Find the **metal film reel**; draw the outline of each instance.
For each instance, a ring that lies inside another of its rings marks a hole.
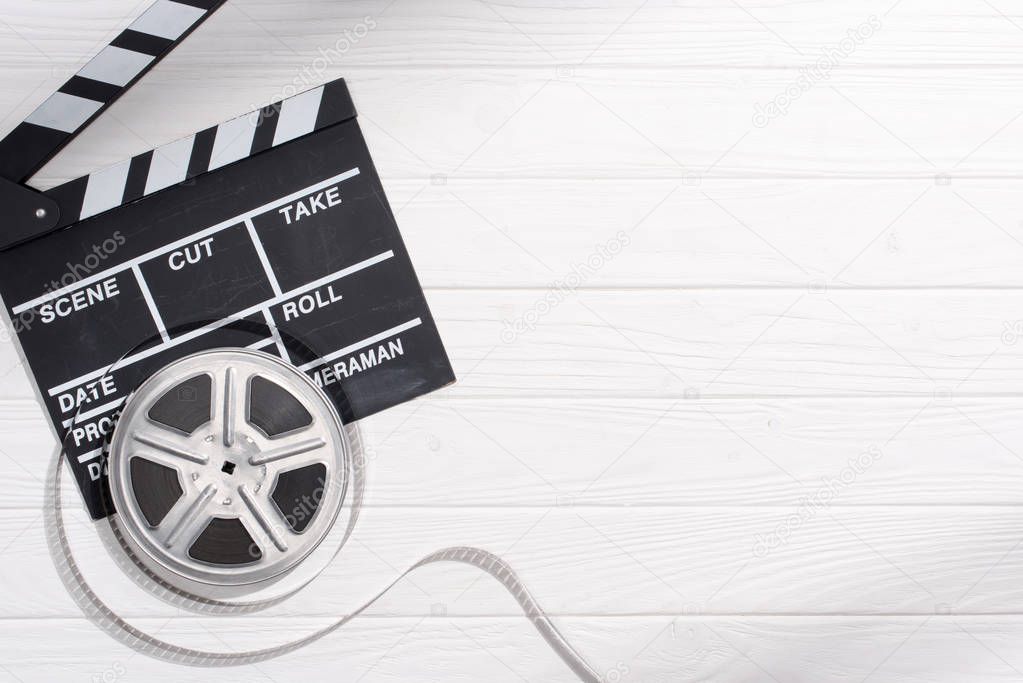
[[[335,523],[341,513],[351,472],[351,451],[345,429],[334,406],[318,387],[298,369],[266,353],[242,349],[201,352],[167,365],[141,385],[126,403],[111,442],[109,459],[110,489],[124,535],[137,559],[156,575],[199,596],[219,599],[272,593],[287,575],[302,574],[307,581],[332,558],[341,535]],[[320,556],[320,562],[304,562],[313,554]]]

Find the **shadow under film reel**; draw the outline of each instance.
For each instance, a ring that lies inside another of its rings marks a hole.
[[[265,353],[243,349],[221,349],[194,354],[164,367],[144,382],[127,400],[108,450],[110,490],[128,549],[143,566],[175,587],[202,598],[225,601],[239,598],[268,600],[288,593],[315,577],[338,551],[344,539],[350,507],[344,505],[352,466],[351,448],[339,414],[322,390],[297,368]]]

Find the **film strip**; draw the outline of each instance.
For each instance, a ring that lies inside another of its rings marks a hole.
[[[486,550],[469,547],[453,547],[440,550],[424,557],[404,571],[375,595],[345,616],[306,636],[271,647],[247,651],[222,652],[179,646],[134,627],[108,606],[91,587],[74,557],[68,538],[60,496],[61,480],[61,459],[59,451],[51,466],[44,517],[48,544],[61,580],[84,614],[99,628],[124,645],[155,659],[194,667],[229,667],[256,664],[295,652],[330,635],[363,613],[418,568],[441,563],[457,563],[472,566],[490,575],[508,591],[544,640],[578,678],[585,683],[600,683],[604,680],[571,645],[555,626],[508,563]],[[126,568],[140,584],[150,587],[170,603],[208,614],[255,613],[280,603],[302,587],[271,600],[237,603],[227,603],[191,595],[153,575],[124,542],[115,518],[110,518],[108,538],[112,540],[116,557],[125,557],[129,563]],[[351,533],[361,504],[361,497],[357,497],[345,538]]]

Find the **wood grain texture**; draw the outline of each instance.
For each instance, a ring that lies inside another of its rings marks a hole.
[[[1018,262],[1023,252],[1018,200],[1023,184],[1015,180],[954,180],[951,185],[937,185],[931,180],[840,180],[824,179],[736,180],[705,178],[696,183],[674,180],[489,180],[449,178],[438,184],[409,180],[386,182],[389,196],[398,211],[402,228],[426,288],[543,288],[580,270],[584,276],[578,288],[854,288],[1017,288],[1023,281]],[[582,269],[590,257],[620,238],[622,232],[630,239],[621,252],[595,269]]]
[[[1023,516],[1023,388],[1023,214],[1019,205],[1023,143],[1023,13],[1007,0],[868,0],[864,2],[597,0],[593,2],[233,0],[33,180],[47,188],[335,77],[348,79],[371,149],[460,380],[454,387],[365,421],[370,493],[351,544],[310,590],[259,616],[211,619],[184,612],[138,590],[109,557],[71,486],[64,492],[76,556],[102,597],[134,623],[182,645],[229,649],[273,644],[306,634],[353,609],[419,557],[446,544],[477,544],[506,556],[570,639],[609,681],[1008,681],[1023,678]],[[363,618],[294,656],[212,675],[217,680],[307,681],[332,674],[346,680],[573,680],[501,588],[465,566],[436,566],[416,572]],[[0,680],[175,680],[198,674],[135,654],[83,619],[54,570],[40,527],[43,477],[54,443],[8,334],[0,340],[0,481]],[[7,132],[138,13],[137,0],[7,3],[0,8],[0,133]],[[784,115],[757,118],[793,87]],[[873,21],[872,33],[848,49],[847,33]],[[821,58],[833,60],[826,78],[809,71]]]
[[[978,681],[1015,682],[1023,665],[1016,644],[1023,633],[1019,617],[806,618],[698,618],[679,616],[557,620],[561,629],[582,648],[594,651],[594,663],[607,680],[637,680],[667,683],[682,680],[786,681],[919,680],[946,682]],[[577,681],[541,643],[530,625],[521,619],[405,618],[361,620],[347,638],[342,632],[306,648],[302,654],[231,670],[184,670],[184,675],[219,681],[299,681],[321,678],[323,672],[374,683],[418,679],[466,682]],[[25,620],[0,623],[0,635],[25,655],[1,668],[23,681],[53,681],[73,674],[102,677],[105,673],[125,681],[181,681],[182,668],[148,659],[117,644],[83,620]],[[321,619],[264,619],[249,617],[242,620],[223,619],[203,625],[192,619],[149,619],[136,622],[169,638],[200,646],[215,641],[225,649],[275,643],[288,636],[301,636],[329,622]],[[48,645],[56,631],[68,644],[56,651]]]
[[[1019,614],[1023,609],[1023,589],[1017,579],[1023,565],[1019,544],[1023,529],[1017,506],[872,506],[808,509],[793,507],[594,508],[565,506],[553,507],[366,508],[347,547],[316,582],[271,613],[328,616],[348,614],[422,557],[447,546],[468,545],[498,553],[510,563],[543,607],[554,615],[666,614],[690,611],[700,614],[928,615],[944,609],[967,614]],[[0,577],[10,593],[0,612],[4,618],[78,615],[51,564],[36,509],[4,511],[0,539],[7,561],[0,569]],[[440,564],[417,572],[370,612],[379,615],[425,615],[438,603],[454,616],[521,616],[521,609],[503,589],[472,568]],[[144,596],[108,556],[92,523],[77,517],[68,523],[82,571],[112,608],[124,616],[172,616],[181,609]]]
[[[303,56],[309,45],[333,45],[368,17],[379,24],[344,54],[348,67],[387,65],[399,68],[432,65],[574,64],[699,67],[710,65],[735,65],[752,68],[773,65],[802,66],[875,15],[882,25],[872,40],[853,52],[848,64],[941,66],[1023,64],[1018,24],[1023,22],[1019,9],[1008,2],[964,3],[953,0],[868,0],[857,3],[793,3],[782,0],[747,0],[739,5],[709,0],[681,4],[665,0],[538,3],[527,0],[506,0],[486,4],[469,0],[439,0],[426,4],[409,0],[359,0],[343,3],[289,1],[275,3],[252,0],[230,4],[217,17],[217,25],[192,39],[188,53],[174,56],[179,63],[237,66],[236,53],[271,54],[275,63]],[[134,0],[87,0],[57,7],[4,6],[0,19],[19,28],[6,61],[11,64],[34,65],[40,51],[53,60],[77,62],[128,24],[140,8]],[[40,48],[34,55],[29,52],[32,42]]]
[[[914,398],[869,399],[606,399],[508,398],[487,400],[436,397],[399,407],[360,424],[373,481],[368,507],[476,507],[621,506],[625,507],[776,506],[786,511],[826,482],[839,477],[852,460],[877,448],[881,456],[830,503],[832,507],[871,505],[909,506],[982,504],[1009,506],[1023,505],[1023,432],[1017,416],[1023,404],[1020,398],[969,398],[945,401]],[[0,418],[0,478],[12,483],[0,509],[36,510],[42,491],[42,469],[56,444],[36,404],[27,400],[3,403]]]
[[[481,70],[474,67],[374,68],[348,72],[342,63],[326,68],[316,80],[347,77],[378,166],[387,178],[417,178],[425,184],[439,177],[503,179],[507,178],[668,179],[695,184],[705,178],[911,178],[923,181],[919,191],[941,179],[1021,177],[1013,150],[1020,144],[1023,126],[1016,118],[1023,106],[1023,68],[987,67],[942,70],[849,68],[810,88],[763,128],[754,121],[758,109],[783,94],[801,77],[798,69],[637,69],[583,66],[566,75],[512,66]],[[84,174],[221,121],[247,113],[296,89],[266,88],[267,79],[304,89],[303,64],[268,75],[260,60],[238,70],[208,71],[199,84],[194,70],[160,65],[42,172],[35,184],[42,187]],[[17,76],[23,93],[47,74],[39,72]],[[0,102],[15,108],[19,99],[8,94]],[[29,97],[24,114],[45,97]],[[935,112],[954,111],[956,116],[934,116]],[[154,119],[168,122],[154,131]]]
[[[453,397],[548,396],[555,397],[737,397],[878,396],[907,395],[932,398],[989,394],[1019,395],[1023,384],[1023,348],[1016,336],[1023,305],[1023,292],[818,290],[812,287],[799,290],[596,290],[566,293],[553,302],[551,289],[439,290],[426,293],[461,382],[443,393]],[[12,343],[0,344],[0,373],[6,373],[7,398],[31,398],[33,394]]]

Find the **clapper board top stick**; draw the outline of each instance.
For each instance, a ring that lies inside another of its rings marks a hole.
[[[40,397],[94,519],[112,514],[105,479],[105,448],[121,408],[130,393],[157,370],[187,355],[217,347],[245,347],[275,354],[308,374],[330,397],[346,421],[357,420],[453,382],[455,377],[355,117],[355,108],[343,79],[331,82],[44,192],[33,191],[25,182],[81,130],[221,6],[222,0],[159,0],[0,142],[0,188],[9,216],[0,235],[0,294]],[[218,399],[215,380],[208,394],[195,396],[199,413]]]

